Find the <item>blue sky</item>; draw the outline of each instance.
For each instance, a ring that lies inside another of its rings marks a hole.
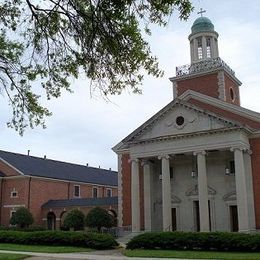
[[[235,72],[242,84],[240,91],[242,106],[260,112],[260,7],[259,0],[254,0],[249,2],[240,0],[193,0],[195,9],[188,21],[179,21],[176,14],[172,16],[166,28],[153,28],[153,34],[148,40],[154,53],[158,58],[161,67],[165,72],[164,77],[159,79],[146,76],[142,86],[143,95],[136,95],[125,91],[122,95],[109,97],[111,102],[107,102],[96,93],[90,94],[88,79],[73,80],[74,94],[64,93],[62,97],[56,100],[52,100],[46,104],[53,113],[53,117],[46,119],[47,129],[27,129],[22,138],[13,130],[6,127],[6,123],[10,117],[12,111],[6,104],[5,96],[0,96],[0,104],[1,108],[0,121],[1,125],[0,132],[0,149],[8,151],[26,154],[29,149],[31,155],[42,157],[46,154],[48,158],[82,164],[89,163],[90,166],[117,169],[117,159],[111,148],[141,124],[172,100],[172,93],[171,82],[167,79],[175,75],[175,67],[190,63],[188,36],[193,22],[198,17],[197,13],[201,7],[207,10],[205,16],[211,19],[219,36],[219,50],[220,56]]]

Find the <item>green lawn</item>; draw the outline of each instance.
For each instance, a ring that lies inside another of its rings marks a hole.
[[[92,250],[88,248],[77,247],[67,246],[53,246],[33,245],[26,245],[14,244],[0,243],[0,250],[22,251],[33,252],[52,253],[62,253],[81,252],[88,252]]]
[[[19,260],[23,259],[28,258],[28,255],[12,254],[8,254],[2,253],[4,254],[0,253],[0,260]]]
[[[153,258],[151,257],[164,258],[176,258],[197,259],[217,259],[230,260],[228,259],[237,260],[241,259],[246,260],[260,260],[260,253],[246,253],[240,252],[242,253],[234,252],[219,252],[197,251],[185,251],[163,250],[145,250],[138,249],[134,250],[126,250],[122,253],[127,256],[132,257],[148,257]]]

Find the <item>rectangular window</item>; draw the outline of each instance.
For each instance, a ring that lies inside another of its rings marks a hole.
[[[11,192],[11,198],[17,198],[18,196],[18,192],[14,190]]]
[[[173,179],[173,167],[170,167],[170,179]]]
[[[94,187],[92,191],[92,196],[93,198],[97,198],[98,196],[98,189]]]
[[[112,197],[112,189],[107,189],[106,192],[107,193],[107,197]]]
[[[78,185],[74,185],[74,197],[80,197],[80,186]]]

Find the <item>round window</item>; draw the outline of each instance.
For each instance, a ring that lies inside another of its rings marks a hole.
[[[234,91],[233,88],[230,88],[230,96],[232,101],[234,101],[235,97]]]
[[[176,119],[176,123],[178,126],[182,126],[184,123],[184,117],[182,116],[178,116]]]

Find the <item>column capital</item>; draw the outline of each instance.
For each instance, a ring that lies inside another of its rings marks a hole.
[[[158,156],[158,158],[159,160],[164,159],[165,159],[169,160],[170,158],[171,157],[167,154],[162,154]]]
[[[252,153],[252,152],[247,146],[243,145],[236,145],[238,146],[234,146],[230,148],[230,151],[233,152],[236,150],[237,150],[248,153],[250,156]]]
[[[141,159],[141,166],[150,165],[153,163],[148,159]]]
[[[197,154],[206,155],[206,151],[205,150],[202,150],[198,151],[194,151],[193,154],[195,156],[199,155]]]
[[[139,161],[139,159],[137,158],[130,158],[128,161],[128,163],[132,163],[133,162],[138,163]]]

